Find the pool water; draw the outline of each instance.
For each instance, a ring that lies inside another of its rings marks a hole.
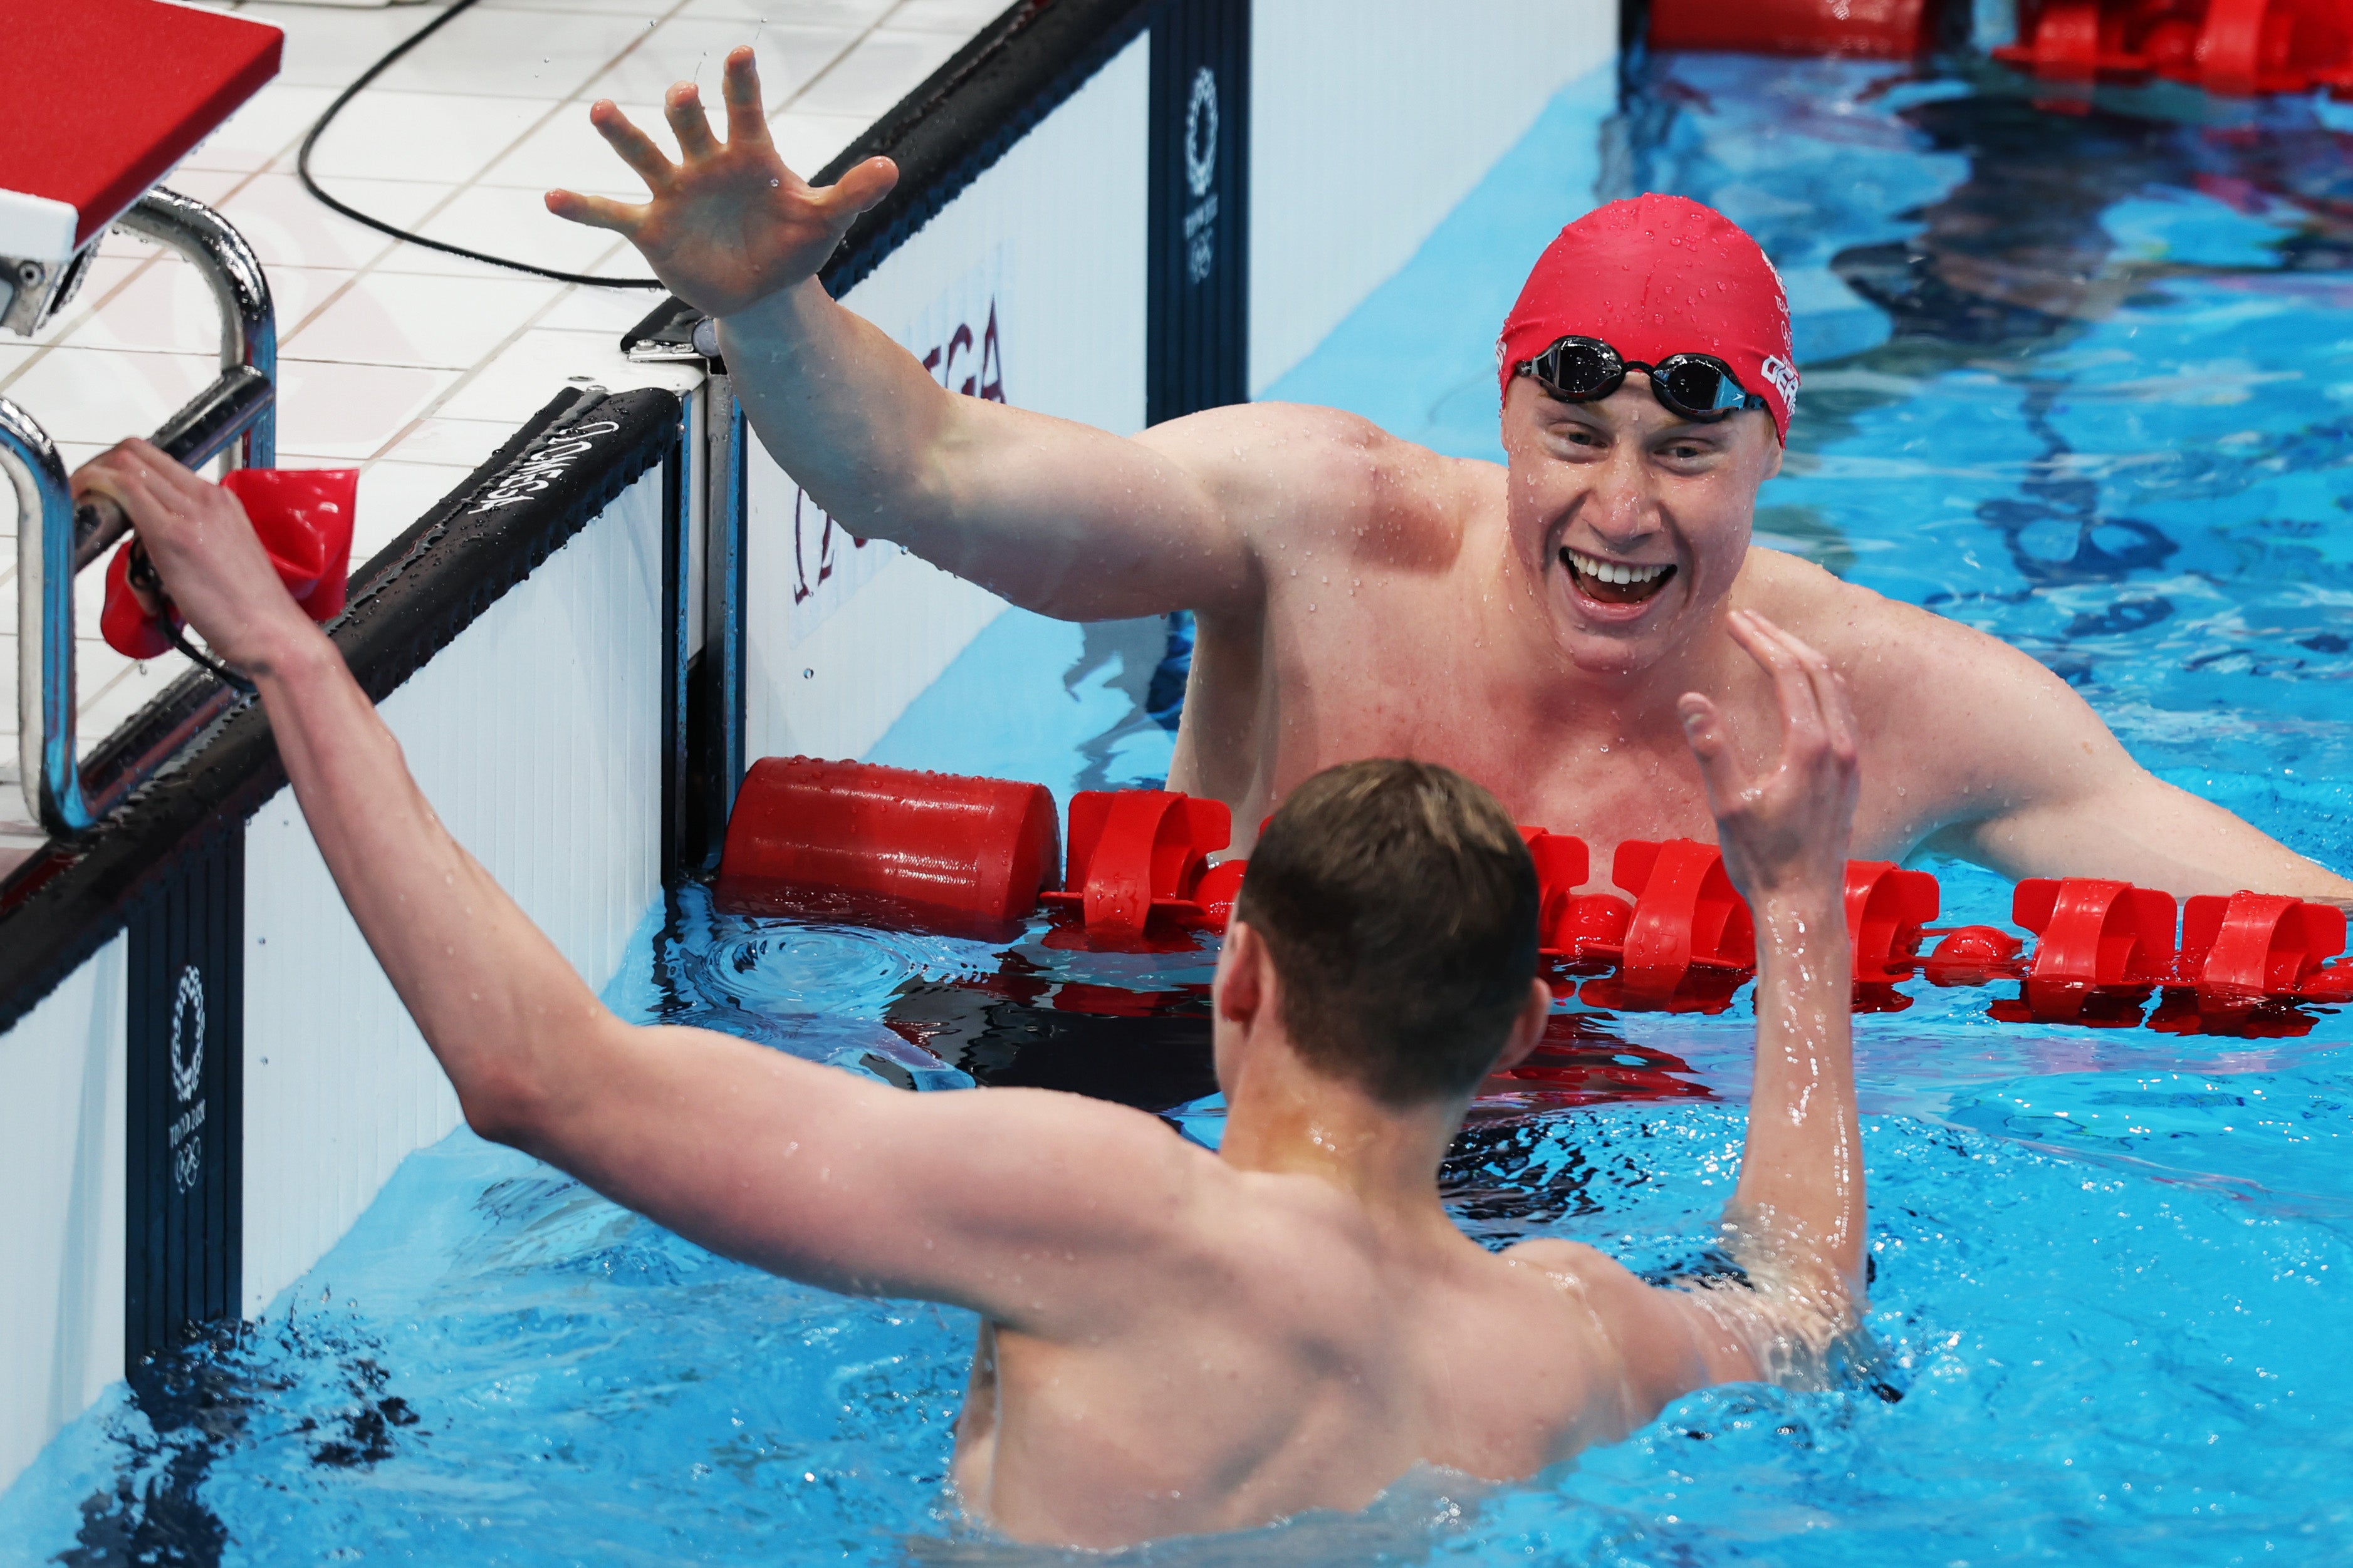
[[[2303,100],[2235,110],[2158,92],[2085,112],[2041,106],[2000,73],[1714,58],[1653,58],[1599,137],[1611,81],[1574,86],[1404,268],[1270,395],[1349,405],[1446,451],[1496,457],[1489,342],[1529,256],[1592,195],[1668,189],[1714,203],[1759,235],[1788,279],[1807,384],[1788,462],[1759,512],[1766,541],[2026,647],[2080,689],[2143,761],[2330,865],[2353,863],[2353,292],[2352,116]],[[1997,1025],[1985,991],[1909,986],[1907,1009],[1857,1018],[1879,1355],[1823,1393],[1731,1386],[1687,1397],[1630,1440],[1511,1487],[1411,1476],[1369,1513],[1136,1552],[1153,1562],[1932,1563],[2353,1561],[2353,1020],[2321,1009],[2282,1017],[2274,1037]],[[0,1561],[32,1563],[405,1561],[469,1564],[1032,1561],[959,1525],[942,1490],[973,1325],[964,1312],[828,1296],[719,1259],[464,1131],[410,1159],[355,1230],[256,1325],[149,1368],[66,1433],[0,1504]],[[1029,933],[1012,946],[719,915],[694,889],[649,917],[610,1000],[632,1016],[707,1024],[919,1090],[1046,1082],[1138,1104],[1214,1143],[1205,994],[1214,953],[1085,954]],[[1736,1175],[1752,1023],[1745,999],[1718,1017],[1562,1009],[1544,1081],[1498,1086],[1444,1172],[1456,1213],[1496,1246],[1538,1232],[1589,1240],[1658,1278],[1685,1266]],[[1154,782],[1166,771],[1176,637],[1159,622],[1071,628],[1014,613],[996,623],[872,753],[879,760],[1095,787]],[[1934,860],[1950,920],[2007,923],[2008,887],[1986,872]]]

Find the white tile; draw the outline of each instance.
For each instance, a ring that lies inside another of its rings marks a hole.
[[[637,324],[666,296],[666,291],[607,289],[577,285],[568,286],[565,296],[535,324],[543,328],[605,333],[615,338]]]
[[[279,83],[341,89],[387,52],[435,20],[440,9],[406,6],[387,10],[322,9],[254,2],[239,8],[240,16],[281,27],[286,33]],[[464,26],[463,19],[451,25],[452,29]]]
[[[586,103],[568,103],[491,166],[480,177],[479,184],[541,192],[558,187],[638,202],[648,199],[647,185],[607,143],[589,122]],[[657,103],[623,106],[631,121],[646,129],[674,162],[677,151]]]
[[[584,271],[622,241],[610,233],[559,219],[546,210],[541,193],[526,189],[485,186],[461,192],[417,228],[419,233],[497,257],[565,271]],[[378,270],[392,272],[480,273],[482,264],[406,245],[381,263]]]
[[[891,29],[937,31],[955,34],[960,40],[969,38],[1011,8],[1005,0],[900,0],[882,23]]]
[[[559,101],[571,96],[633,44],[644,48],[648,32],[644,19],[623,13],[581,13],[553,20],[543,12],[476,8],[395,64],[345,111],[348,118],[377,92],[472,93]]]
[[[408,429],[370,470],[390,464],[446,466],[454,465],[470,469],[487,460],[514,432],[518,419],[464,419],[435,416],[423,419]]]
[[[434,413],[444,418],[503,419],[518,423],[576,377],[611,387],[641,384],[610,334],[542,330],[527,332],[480,370]]]
[[[455,92],[395,92],[372,90],[353,100],[314,149],[311,171],[323,184],[332,178],[350,177],[464,183],[488,167],[535,127],[554,107],[554,101]]]
[[[31,338],[33,342],[53,342],[64,341],[80,322],[109,301],[113,293],[148,264],[152,252],[145,256],[112,256],[101,254],[93,258],[79,289],[63,310],[51,317]],[[13,337],[0,340],[1,349],[22,342]]]
[[[891,9],[892,0],[688,0],[679,14],[681,17],[750,21],[754,25],[845,26],[862,30],[881,21]]]
[[[702,378],[699,363],[631,362],[622,356],[613,337],[608,334],[541,331],[526,334],[433,412],[439,417],[516,420],[539,408],[568,385],[597,384],[614,391],[661,387],[683,397],[700,384]]]
[[[854,116],[870,122],[890,110],[955,52],[962,40],[951,35],[925,32],[898,32],[878,27],[818,80],[790,100],[790,107],[818,113]]]
[[[148,352],[217,353],[222,334],[217,309],[202,273],[175,255],[166,253],[76,327],[66,342],[72,346]],[[352,274],[348,269],[265,268],[283,343],[286,335]]]
[[[128,436],[148,434],[217,374],[217,363],[212,355],[173,353],[128,353],[61,346],[50,350],[26,368],[6,388],[6,395],[38,420],[54,439],[110,445]]]
[[[281,363],[278,435],[280,451],[348,461],[368,459],[459,379],[459,373],[448,370],[289,360]]]
[[[870,125],[868,120],[848,115],[821,115],[796,110],[770,116],[771,135],[786,164],[805,178],[813,178]]]
[[[553,302],[564,285],[525,277],[435,276],[374,271],[358,279],[305,326],[281,342],[281,352],[289,360],[337,361],[379,364],[469,368]]]
[[[40,351],[34,343],[16,341],[0,341],[0,392],[6,392],[16,374]],[[12,486],[5,493],[14,495]]]
[[[223,205],[222,212],[253,247],[267,268],[286,265],[355,268],[384,254],[395,241],[326,208],[303,189],[293,174],[272,172],[258,175]],[[452,190],[453,186],[435,183],[344,178],[322,183],[330,192],[353,207],[396,226],[410,227]]]
[[[372,463],[363,471],[355,506],[352,561],[355,571],[469,478],[474,465],[449,465],[385,460]]]
[[[281,154],[290,156],[311,124],[330,105],[337,90],[325,86],[305,86],[274,79],[195,146],[164,182],[167,185],[196,170],[249,172],[260,170]]]
[[[481,0],[480,10],[517,10],[544,12],[611,14],[634,18],[641,27],[653,24],[675,9],[675,0]]]
[[[856,28],[793,26],[734,20],[702,20],[681,17],[664,24],[640,47],[600,74],[578,95],[583,99],[611,98],[619,102],[659,102],[674,82],[695,81],[715,126],[724,124],[720,89],[724,58],[736,47],[749,43],[755,48],[765,98],[772,104],[785,100],[851,48],[860,35]]]

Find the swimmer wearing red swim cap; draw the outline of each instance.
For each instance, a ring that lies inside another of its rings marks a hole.
[[[1768,408],[1778,437],[1786,443],[1801,379],[1795,366],[1788,308],[1779,275],[1755,240],[1718,212],[1682,197],[1648,195],[1604,206],[1567,226],[1539,257],[1497,340],[1498,368],[1504,394],[1522,373],[1557,386],[1565,370],[1577,377],[1574,390],[1588,396],[1617,390],[1610,374],[1638,363],[1656,384],[1664,366],[1671,409],[1704,420],[1722,409]],[[1539,369],[1535,363],[1549,352],[1557,357]]]
[[[2113,877],[2187,895],[2239,889],[2353,898],[2353,884],[2138,767],[2073,690],[2030,657],[1955,622],[1868,592],[1757,539],[1758,492],[1804,436],[1789,309],[1771,263],[1722,213],[1670,195],[1614,203],[1571,221],[1535,260],[1497,344],[1504,465],[1443,456],[1337,409],[1263,404],[1208,410],[1127,437],[947,391],[903,348],[828,297],[815,276],[853,219],[890,190],[896,169],[873,158],[821,189],[794,176],[765,135],[750,51],[738,50],[725,71],[729,139],[715,136],[691,83],[674,87],[665,108],[686,156],[675,163],[607,102],[590,119],[654,193],[643,206],[553,192],[553,211],[628,236],[673,290],[713,317],[750,422],[784,469],[853,534],[884,537],[1035,612],[1077,621],[1195,610],[1198,637],[1170,786],[1227,802],[1242,838],[1303,778],[1353,758],[1407,756],[1452,766],[1493,789],[1518,821],[1584,836],[1604,868],[1620,840],[1715,837],[1705,756],[1755,769],[1770,759],[1791,682],[1842,682],[1851,688],[1862,758],[1853,854],[1898,860],[1927,847],[2017,875]]]

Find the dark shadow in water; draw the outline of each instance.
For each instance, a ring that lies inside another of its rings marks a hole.
[[[376,1342],[337,1325],[290,1317],[276,1324],[215,1324],[197,1330],[183,1346],[148,1357],[126,1373],[134,1417],[110,1422],[107,1435],[119,1450],[111,1486],[85,1498],[75,1544],[51,1559],[68,1568],[120,1568],[151,1563],[209,1568],[221,1563],[234,1540],[200,1494],[216,1463],[240,1446],[281,1439],[301,1445],[313,1467],[334,1469],[365,1468],[393,1457],[406,1429],[419,1426],[419,1415],[399,1396],[385,1393],[390,1379]],[[317,1384],[342,1384],[332,1409],[322,1411]]]
[[[892,1031],[986,1085],[1055,1088],[1161,1113],[1215,1093],[1209,986],[1187,983],[1151,991],[1064,980],[1013,952],[992,976],[911,981],[900,987],[884,1013]],[[1712,1097],[1688,1063],[1669,1054],[1627,1041],[1592,1014],[1556,1014],[1538,1049],[1517,1070],[1488,1080],[1471,1114],[1477,1123],[1503,1123],[1585,1104]]]
[[[1216,1092],[1208,986],[1192,984],[1166,991],[1139,992],[1068,983],[1050,989],[1018,956],[1010,954],[998,975],[957,982],[911,981],[900,988],[886,1009],[885,1021],[893,1031],[987,1086],[1049,1088],[1076,1092],[1158,1113]]]

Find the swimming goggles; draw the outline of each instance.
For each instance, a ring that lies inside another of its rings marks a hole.
[[[1727,363],[1704,353],[1677,353],[1653,364],[1622,360],[1615,347],[1598,338],[1572,335],[1562,337],[1536,357],[1518,363],[1514,373],[1534,377],[1557,399],[1569,402],[1600,401],[1618,391],[1630,369],[1645,372],[1654,398],[1669,411],[1689,421],[1715,423],[1741,410],[1768,407],[1765,398],[1744,388]]]

